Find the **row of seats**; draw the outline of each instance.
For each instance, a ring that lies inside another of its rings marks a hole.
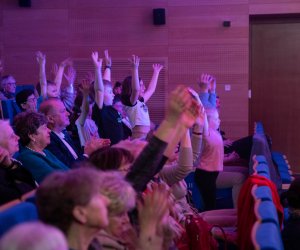
[[[273,201],[271,189],[267,186],[263,186],[253,185],[251,192],[252,196],[255,202],[254,212],[256,216],[256,221],[252,227],[251,236],[254,247],[259,250],[284,250],[281,235],[280,224],[277,211]],[[264,156],[256,156],[257,163],[254,167],[255,174],[262,176],[266,178],[270,179],[269,169]]]
[[[1,206],[0,207],[0,238],[11,228],[18,224],[26,222],[34,221],[38,220],[38,215],[36,206],[34,200],[34,195],[35,191],[32,191],[22,196],[21,199],[17,199],[5,204]]]

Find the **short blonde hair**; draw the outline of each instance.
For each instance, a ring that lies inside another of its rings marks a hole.
[[[129,211],[135,207],[136,198],[136,194],[132,186],[127,182],[119,171],[105,171],[105,178],[101,179],[101,184],[100,191],[102,194],[110,199],[110,203],[108,207],[108,211],[110,216],[118,215],[125,212]]]

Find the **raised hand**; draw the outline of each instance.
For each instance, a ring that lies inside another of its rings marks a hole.
[[[71,58],[69,58],[71,57],[67,58],[60,63],[60,67],[72,66],[73,64],[73,62]]]
[[[152,66],[154,71],[158,73],[163,69],[163,65],[159,64],[153,64]]]
[[[79,89],[81,91],[83,95],[88,96],[89,94],[90,89],[91,85],[91,84],[87,79],[83,79],[81,82]]]
[[[108,50],[105,50],[104,53],[104,58],[105,66],[110,67],[112,66],[112,60],[110,56],[109,55]]]
[[[70,85],[73,84],[74,84],[76,77],[76,71],[71,65],[69,68],[68,66],[68,70],[67,73],[64,73],[64,76]]]
[[[205,83],[209,88],[210,89],[213,91],[215,90],[216,86],[216,78],[211,75],[204,73],[203,73],[200,78],[200,82]]]
[[[44,55],[41,51],[37,51],[36,54],[36,59],[39,65],[43,65],[44,66],[46,62],[46,58],[45,53]]]
[[[140,58],[138,56],[134,55],[133,54],[131,59],[129,59],[129,60],[133,68],[138,69],[140,61]]]
[[[92,72],[88,71],[85,76],[85,80],[86,78],[90,83],[94,82],[95,78],[95,76]]]
[[[58,72],[58,67],[57,63],[53,63],[52,65],[51,72],[52,76],[53,74],[53,78],[54,80]]]
[[[91,55],[93,63],[95,67],[96,68],[101,69],[102,65],[102,60],[103,62],[102,58],[98,58],[98,52],[92,52],[92,55]]]
[[[170,193],[165,184],[158,184],[154,183],[152,186],[152,191],[147,192],[147,193],[144,197],[144,204],[138,203],[139,219],[141,230],[146,229],[157,230],[157,228],[163,220],[169,213],[169,199]]]

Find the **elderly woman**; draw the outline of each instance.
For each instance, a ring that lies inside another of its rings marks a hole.
[[[20,138],[20,142],[23,147],[17,159],[22,162],[23,166],[29,171],[30,171],[35,180],[39,183],[43,181],[46,176],[56,170],[65,171],[69,170],[69,167],[64,164],[60,161],[50,152],[44,149],[50,142],[50,131],[47,127],[47,119],[45,115],[39,113],[33,112],[24,112],[17,115],[14,120],[15,129],[17,134]]]
[[[25,169],[21,167],[21,163],[13,159],[14,154],[19,151],[19,145],[18,143],[19,137],[15,134],[8,121],[0,120],[0,178],[0,205],[15,199],[20,198],[24,194],[34,189],[36,185],[30,173]]]

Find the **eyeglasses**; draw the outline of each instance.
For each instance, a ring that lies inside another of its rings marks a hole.
[[[28,98],[26,102],[34,102],[38,99],[35,97],[31,98]]]
[[[16,82],[8,82],[7,85],[16,85]]]

